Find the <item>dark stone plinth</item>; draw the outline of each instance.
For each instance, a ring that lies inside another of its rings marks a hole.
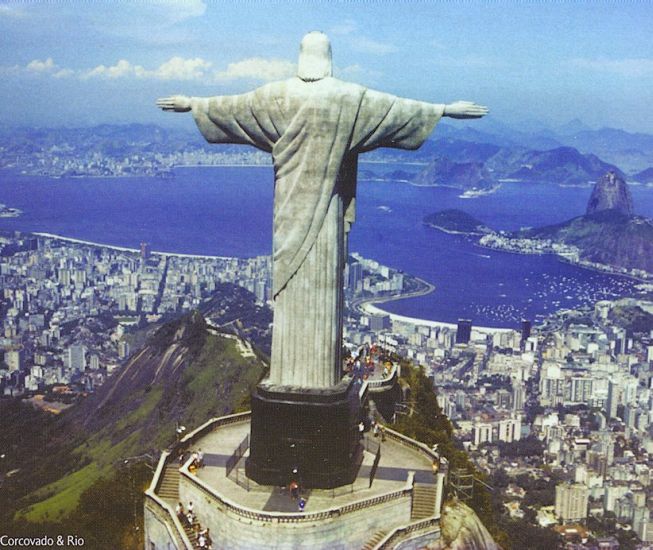
[[[359,469],[362,452],[359,424],[365,417],[366,395],[359,395],[361,385],[343,382],[336,387],[325,389],[314,389],[259,385],[252,396],[250,455],[246,462],[246,475],[260,484],[282,486],[294,481],[307,488],[332,488],[353,482]]]
[[[387,423],[393,422],[394,418],[396,404],[402,402],[402,395],[401,388],[398,381],[398,377],[396,377],[391,384],[385,385],[380,388],[370,390],[369,395],[369,400],[374,402],[376,409]]]

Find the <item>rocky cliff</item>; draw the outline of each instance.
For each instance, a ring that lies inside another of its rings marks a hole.
[[[455,500],[443,505],[441,520],[441,538],[432,545],[428,546],[429,550],[501,550],[501,548],[495,541],[472,509],[460,501]]]
[[[633,200],[629,189],[626,183],[619,175],[612,171],[602,176],[595,185],[589,200],[587,207],[586,214],[590,215],[599,212],[612,209],[628,216],[633,216]]]

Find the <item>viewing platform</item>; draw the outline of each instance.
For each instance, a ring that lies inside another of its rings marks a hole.
[[[439,519],[446,468],[441,467],[437,456],[427,447],[388,428],[376,438],[370,433],[362,434],[361,441],[362,451],[357,476],[351,484],[331,489],[302,489],[301,479],[294,480],[299,484],[299,497],[293,499],[288,486],[260,486],[245,476],[245,463],[249,450],[250,412],[210,420],[180,441],[174,450],[163,452],[151,486],[146,493],[145,517],[148,548],[173,548],[188,549],[198,547],[192,530],[184,526],[173,510],[179,501],[186,510],[191,500],[197,521],[202,529],[209,527],[214,549],[254,549],[258,548],[295,549],[306,548],[341,549],[364,548],[369,549],[402,548],[405,541],[417,537],[433,540],[439,538]],[[189,457],[180,468],[179,453],[202,449],[204,467],[193,469]],[[300,511],[298,498],[305,499],[305,508]]]

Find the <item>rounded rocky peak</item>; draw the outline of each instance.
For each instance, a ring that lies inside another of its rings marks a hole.
[[[592,214],[606,210],[615,210],[628,216],[634,216],[632,196],[627,184],[621,176],[612,170],[603,175],[595,185],[588,202],[586,214]]]

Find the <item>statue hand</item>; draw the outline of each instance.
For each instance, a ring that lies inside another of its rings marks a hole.
[[[181,95],[177,95],[168,97],[165,98],[161,98],[156,101],[156,105],[164,111],[187,112],[191,110],[191,100],[189,97]]]
[[[487,107],[475,104],[476,103],[465,101],[458,101],[453,103],[445,105],[443,116],[459,119],[479,118],[485,116],[489,111]]]

